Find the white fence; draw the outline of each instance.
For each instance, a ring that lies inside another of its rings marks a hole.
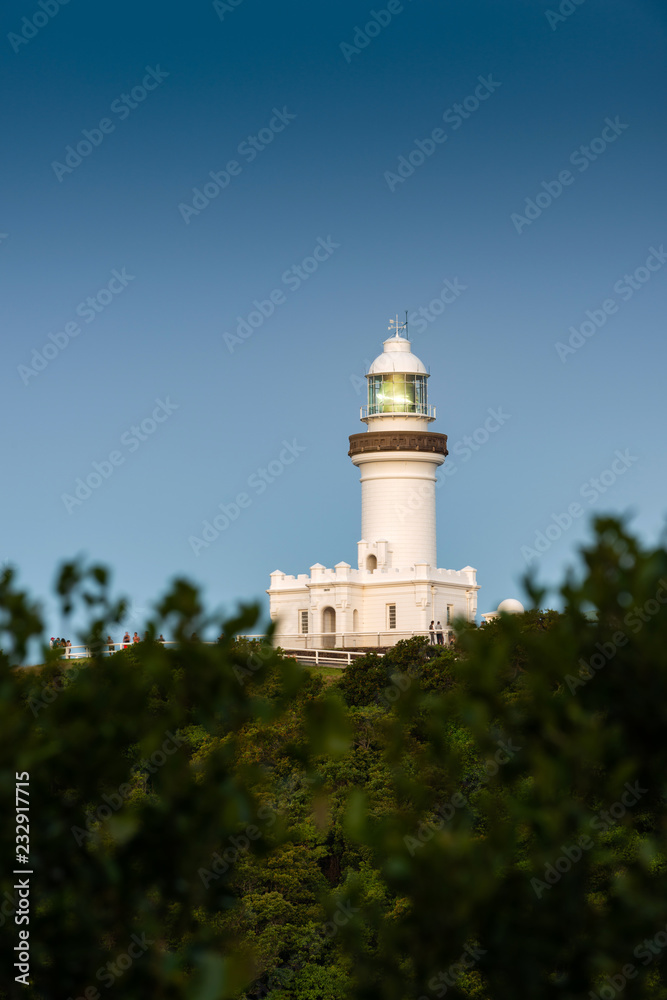
[[[341,669],[350,665],[353,659],[358,659],[366,654],[361,652],[314,649],[305,650],[301,649],[287,649],[283,647],[286,656],[292,656],[301,663],[306,665],[310,664],[333,667]],[[377,655],[383,656],[384,652]]]
[[[401,631],[393,629],[388,629],[383,631],[342,633],[302,633],[296,634],[276,633],[275,642],[283,648],[299,649],[304,650],[353,649],[394,646],[399,639],[407,639],[417,636],[429,638],[430,633],[426,631]],[[443,632],[434,634],[435,643],[442,644],[447,645],[454,636],[453,630],[449,628],[444,628]],[[440,643],[438,643],[438,636],[442,637]]]
[[[276,635],[276,643],[288,653],[297,657],[300,662],[336,666],[344,666],[349,664],[353,658],[363,655],[363,649],[393,646],[397,640],[417,636],[429,637],[429,632],[401,632],[394,629],[381,632],[284,634]],[[91,658],[91,646],[84,645],[73,645],[67,649],[59,646],[63,659]],[[102,643],[101,655],[109,655],[136,644],[132,641],[125,643]],[[448,628],[435,636],[436,641],[442,636],[441,644],[448,645],[454,633]],[[250,640],[261,641],[265,639],[264,634],[253,634],[238,637]],[[177,647],[178,643],[174,641],[163,641],[165,647]],[[200,640],[205,645],[217,645],[216,641]]]
[[[90,658],[92,654],[90,645],[73,645],[70,647],[56,647],[60,650],[63,659],[69,659]],[[100,651],[102,655],[109,655],[137,644],[130,640],[129,642],[111,643],[103,642]],[[174,641],[165,641],[160,643],[166,647],[172,647],[176,648],[179,644]],[[203,644],[208,645],[215,645],[218,643],[206,640],[202,640]],[[255,639],[261,639],[265,637],[259,635],[247,637]]]

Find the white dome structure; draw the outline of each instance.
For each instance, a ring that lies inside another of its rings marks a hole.
[[[411,352],[411,344],[409,340],[395,335],[383,342],[384,352],[376,357],[369,369],[367,376],[394,372],[410,374],[420,374],[428,377],[427,369],[418,357]]]
[[[505,599],[498,605],[498,613],[515,614],[523,614],[525,610],[523,605],[517,599]]]

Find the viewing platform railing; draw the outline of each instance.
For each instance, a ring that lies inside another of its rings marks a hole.
[[[386,629],[381,631],[344,633],[340,632],[295,634],[280,633],[276,635],[275,642],[283,648],[304,649],[338,649],[343,650],[352,649],[371,649],[377,647],[389,647],[393,645],[400,639],[407,639],[416,636],[421,636],[428,639],[430,634],[428,630],[418,631],[402,631],[394,629]],[[454,635],[453,630],[449,627],[445,626],[442,631],[442,644],[448,645]],[[435,643],[439,641],[435,632]]]
[[[406,639],[415,636],[429,637],[429,631],[411,631],[385,630],[372,632],[336,633],[281,634],[276,637],[274,645],[282,647],[287,653],[299,653],[299,659],[312,659],[316,663],[324,662],[327,657],[333,661],[344,659],[345,663],[350,663],[352,657],[364,655],[364,650],[391,647],[399,639]],[[73,645],[69,648],[59,647],[63,659],[86,659],[92,655],[90,645]],[[103,643],[100,651],[102,655],[109,655],[136,644],[131,641],[126,643],[121,642]],[[436,644],[448,645],[453,637],[453,630],[444,627],[442,634],[442,643],[438,643],[438,632],[435,635]],[[264,634],[247,634],[238,638],[260,641],[265,639]],[[161,643],[166,647],[177,647],[178,643],[171,640]],[[207,645],[216,645],[216,641],[206,640],[195,640]]]

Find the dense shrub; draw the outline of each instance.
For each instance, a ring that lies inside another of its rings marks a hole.
[[[112,657],[66,664],[44,646],[41,669],[17,669],[42,627],[38,611],[6,572],[0,582],[0,732],[0,779],[11,821],[1,826],[0,944],[2,1000],[58,1000],[114,990],[125,999],[413,1000],[445,996],[497,1000],[603,997],[622,992],[623,1000],[666,1000],[662,959],[667,921],[667,615],[667,551],[643,549],[617,521],[601,520],[579,573],[560,588],[564,613],[530,611],[459,632],[457,650],[430,648],[421,638],[399,643],[384,657],[364,656],[332,686],[264,643],[235,641],[239,633],[256,627],[256,608],[224,623],[208,620],[195,589],[181,580],[159,605],[155,629],[175,633],[180,643],[171,651],[149,641]],[[14,809],[15,774],[29,771],[30,868],[29,985],[16,981],[16,864]],[[82,640],[94,642],[124,611],[110,598],[105,571],[67,566],[58,585],[65,612],[83,602],[93,614]],[[224,640],[210,648],[187,638],[215,625]],[[126,964],[133,934],[143,950]]]

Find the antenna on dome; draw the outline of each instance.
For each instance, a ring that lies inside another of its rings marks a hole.
[[[406,309],[405,314],[405,322],[400,325],[397,313],[394,319],[390,320],[388,329],[394,331],[396,337],[399,337],[401,331],[405,331],[405,336],[408,340],[408,312]]]

